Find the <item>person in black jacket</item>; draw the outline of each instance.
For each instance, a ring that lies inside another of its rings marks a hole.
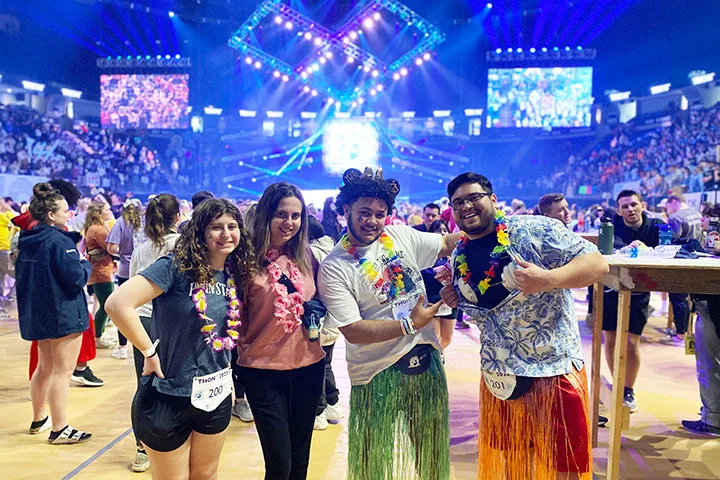
[[[654,247],[658,246],[659,227],[665,223],[660,219],[650,218],[645,212],[646,204],[640,194],[632,190],[622,190],[617,197],[617,213],[613,220],[615,237],[613,246],[618,249],[628,246],[641,246]],[[624,394],[624,402],[630,409],[631,413],[637,411],[637,404],[634,394],[634,385],[638,375],[640,365],[639,340],[649,316],[650,293],[632,293],[631,298],[627,359],[627,370]],[[612,373],[614,367],[613,363],[616,335],[618,304],[618,293],[605,287],[604,299],[603,324],[605,358]]]
[[[33,187],[33,198],[29,207],[32,217],[39,222],[35,228],[23,231],[18,242],[19,250],[16,268],[18,311],[22,339],[38,341],[39,353],[38,365],[29,384],[33,407],[33,421],[29,429],[29,434],[37,434],[53,426],[48,441],[52,444],[73,444],[90,440],[91,434],[70,427],[66,420],[66,406],[70,378],[74,370],[82,340],[82,334],[89,326],[88,310],[83,290],[91,271],[90,263],[81,258],[76,246],[77,235],[64,231],[68,218],[68,204],[64,197],[48,183],[39,183]],[[49,403],[51,418],[47,416],[45,403]]]

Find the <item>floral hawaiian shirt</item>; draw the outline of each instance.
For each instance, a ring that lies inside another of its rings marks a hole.
[[[453,283],[459,298],[459,307],[479,325],[481,346],[481,370],[489,372],[539,378],[563,375],[583,368],[584,358],[572,295],[569,289],[557,289],[527,296],[516,290],[498,305],[489,310],[471,303],[463,294],[458,285],[458,278],[454,276]],[[562,267],[578,256],[597,251],[595,246],[569,230],[559,221],[541,216],[512,216],[506,218],[510,243],[509,254],[547,269]],[[454,252],[450,265],[454,265],[456,252]]]

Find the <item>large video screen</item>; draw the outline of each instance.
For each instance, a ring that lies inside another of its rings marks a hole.
[[[553,68],[533,68],[489,69],[488,77],[487,128],[503,128],[589,127],[591,123],[592,87],[592,67],[555,67]]]
[[[113,127],[119,129],[188,129],[189,117],[189,89],[188,85],[189,75],[185,74],[139,75],[116,74],[112,75],[101,75],[101,124],[105,127]]]
[[[332,175],[342,175],[348,168],[356,168],[363,172],[366,167],[370,167],[374,170],[378,168],[379,146],[379,133],[373,122],[369,120],[357,119],[343,119],[330,121],[325,127],[323,137],[323,163],[326,173]]]

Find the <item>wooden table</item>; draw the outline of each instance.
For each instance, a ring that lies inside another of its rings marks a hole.
[[[703,258],[695,260],[683,259],[629,258],[613,255],[605,257],[610,265],[610,272],[594,285],[594,321],[591,370],[591,407],[590,414],[593,446],[597,445],[598,428],[597,417],[601,390],[600,371],[602,346],[601,342],[603,309],[603,284],[619,292],[616,342],[614,354],[614,371],[610,401],[609,442],[607,470],[607,480],[616,480],[620,479],[619,464],[623,418],[627,418],[629,411],[623,404],[631,292],[659,292],[713,294],[720,293],[720,258]]]
[[[596,233],[582,233],[580,234],[579,234],[582,238],[592,243],[597,246],[598,244],[599,239],[599,235]]]

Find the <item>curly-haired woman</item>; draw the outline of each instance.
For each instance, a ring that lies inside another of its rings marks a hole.
[[[257,204],[251,235],[257,261],[257,273],[249,284],[246,305],[246,319],[238,345],[240,371],[239,376],[254,417],[265,460],[265,480],[301,480],[306,478],[309,461],[312,432],[324,376],[324,353],[319,342],[311,342],[302,322],[306,302],[316,296],[315,274],[319,268],[308,245],[308,224],[306,207],[301,193],[296,186],[282,181],[269,186]]]
[[[212,478],[216,476],[226,428],[230,423],[232,382],[230,361],[242,312],[240,297],[253,270],[254,260],[249,237],[244,229],[240,212],[233,203],[222,199],[209,199],[197,208],[178,239],[173,255],[159,258],[155,263],[126,282],[108,299],[107,307],[119,329],[145,356],[141,385],[137,394],[136,425],[138,438],[145,446],[153,466],[153,478]],[[153,305],[151,335],[147,334],[135,309],[151,301]]]

